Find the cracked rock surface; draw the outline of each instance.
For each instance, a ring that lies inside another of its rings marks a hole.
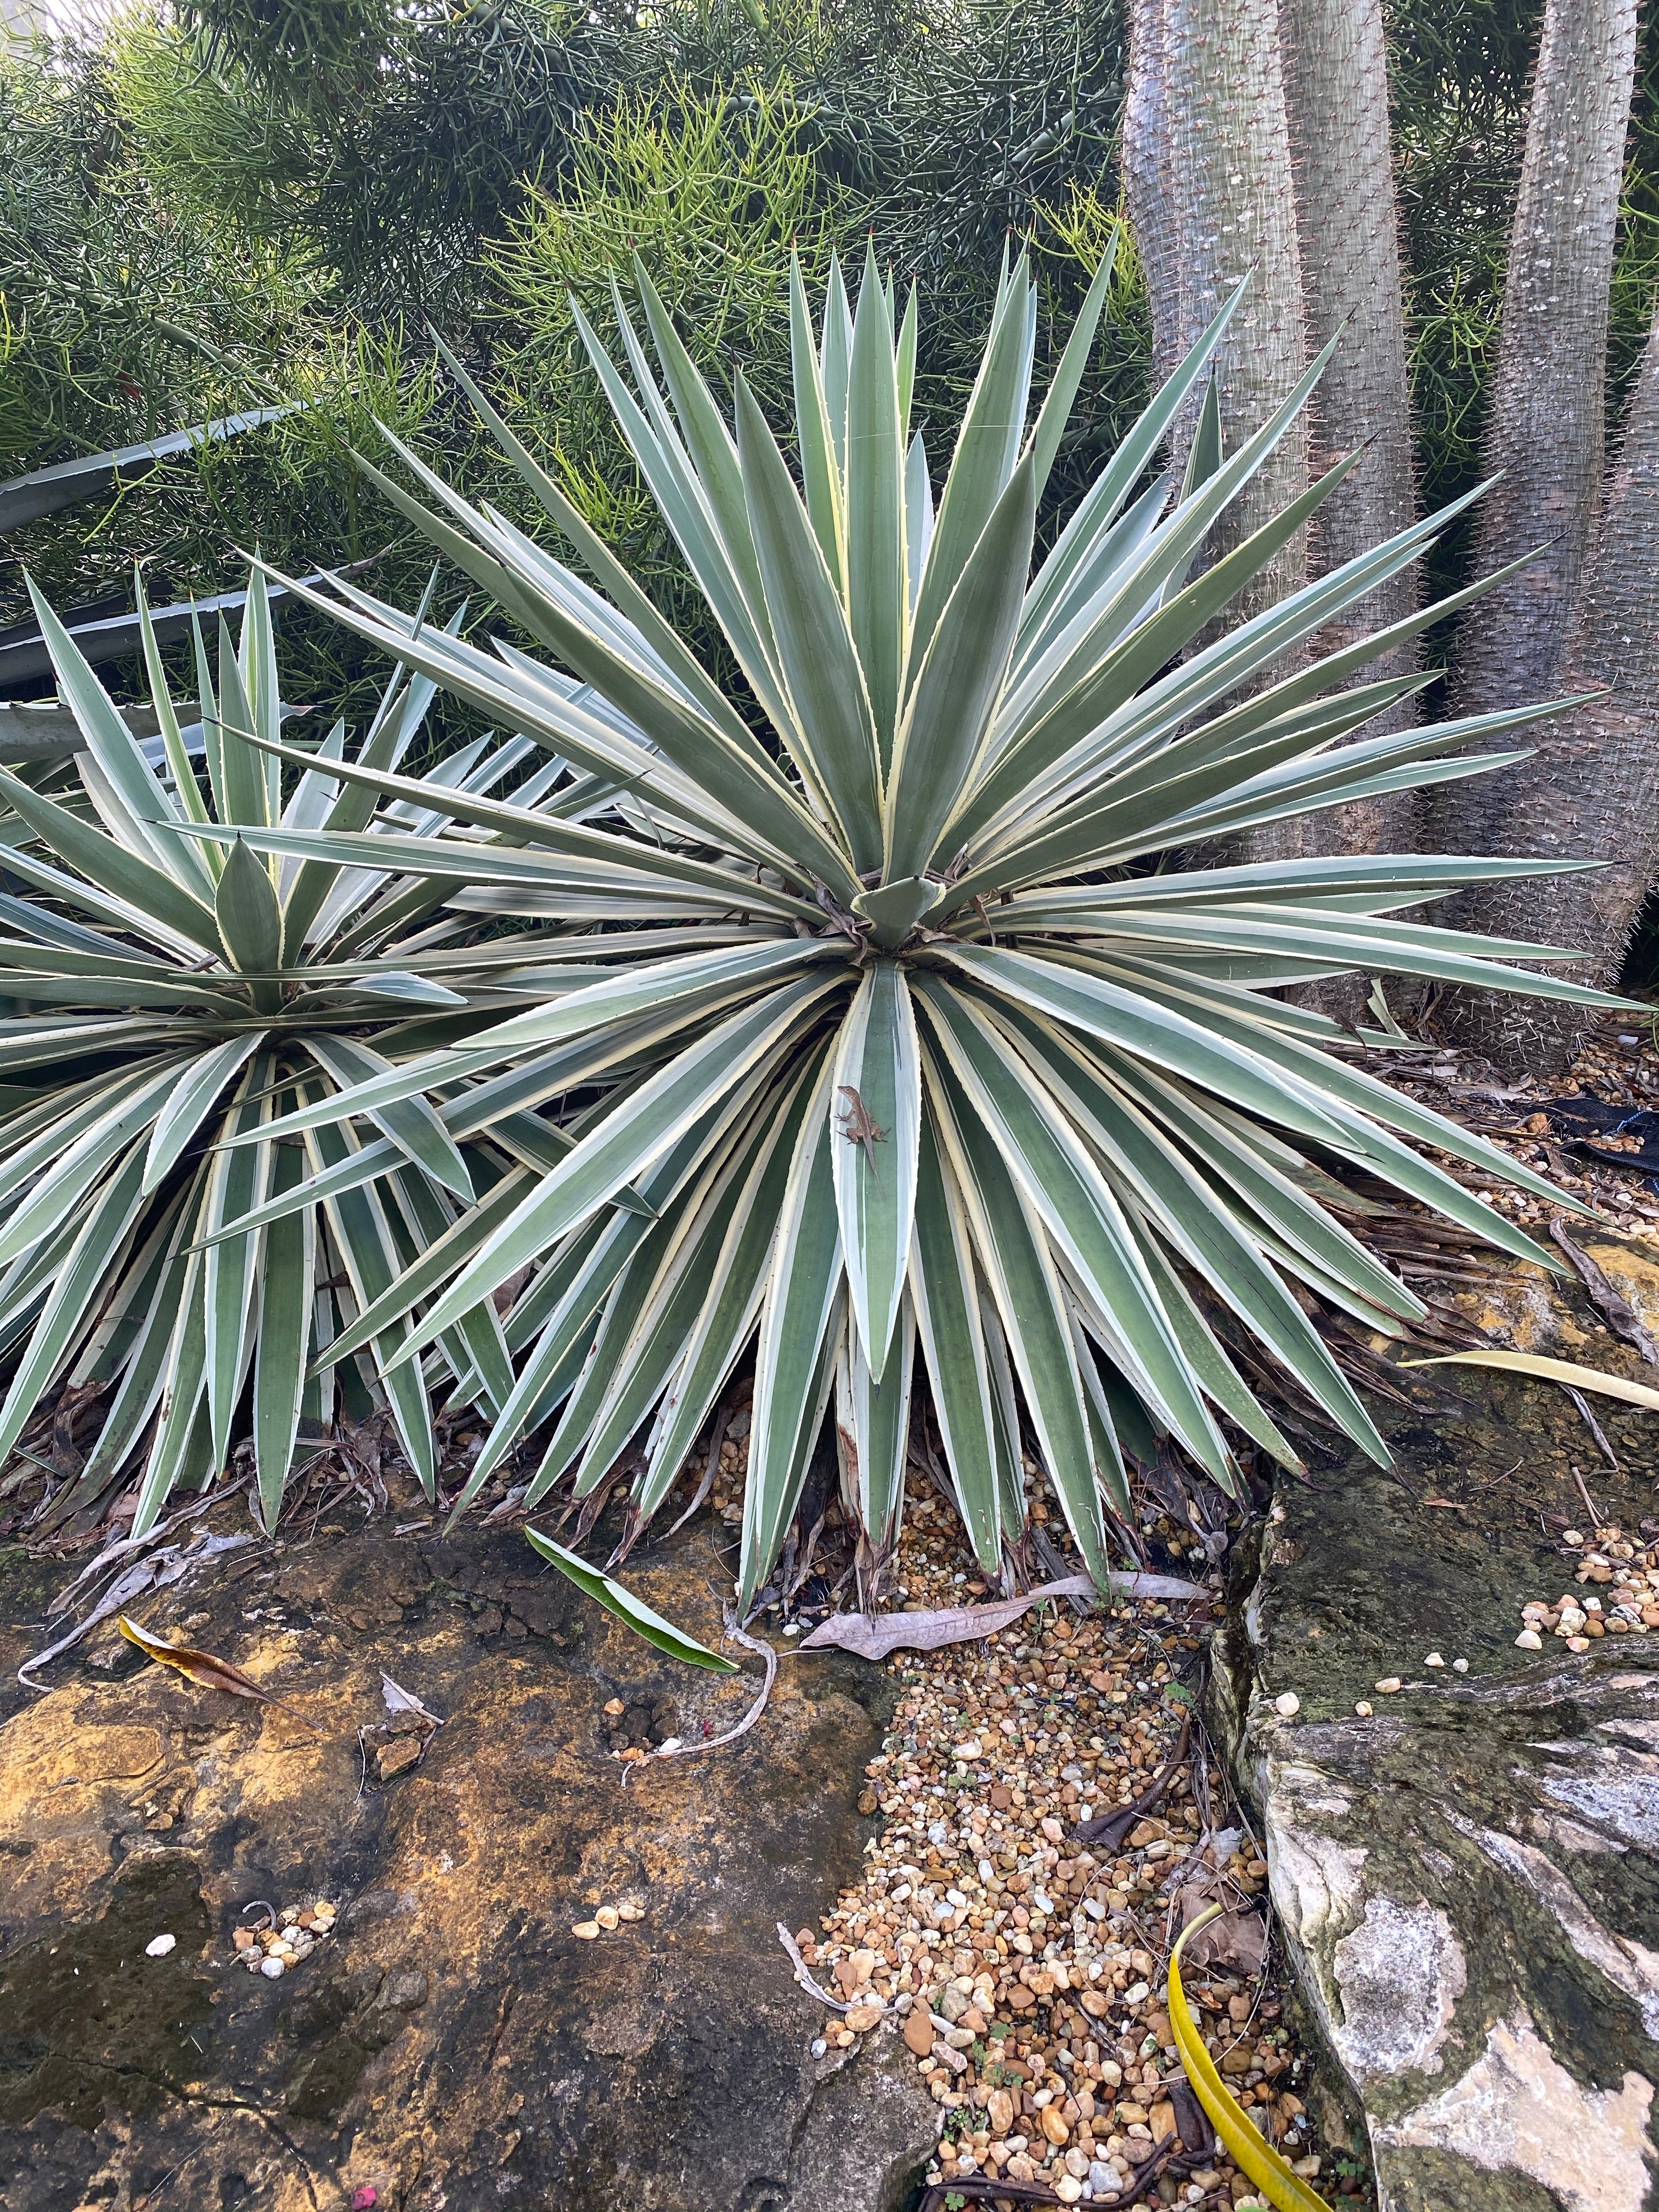
[[[1356,1459],[1316,1467],[1321,1491],[1284,1484],[1255,1558],[1237,1563],[1227,1637],[1218,1641],[1213,1715],[1267,1831],[1271,1888],[1301,1989],[1374,2157],[1379,2212],[1652,2212],[1659,2193],[1659,1636],[1621,1621],[1573,1654],[1553,1638],[1536,1652],[1514,1644],[1520,1602],[1573,1584],[1589,1486],[1601,1518],[1655,1536],[1655,1417],[1598,1398],[1595,1413],[1620,1467],[1609,1468],[1570,1400],[1552,1386],[1497,1372],[1419,1370],[1398,1375],[1403,1401],[1382,1424],[1398,1460],[1394,1476]],[[1516,1314],[1483,1313],[1494,1335],[1607,1370],[1656,1378],[1574,1298],[1545,1291],[1541,1280],[1516,1286]],[[1653,1280],[1651,1256],[1607,1241],[1593,1249],[1634,1301]],[[1289,1688],[1301,1699],[1294,1721],[1281,1718],[1272,1700]]]
[[[317,1735],[287,1712],[202,1690],[107,1642],[52,1669],[50,1696],[11,1698],[0,1737],[0,2195],[9,2212],[246,2205],[261,2212],[337,2212],[362,2190],[410,2212],[499,2204],[548,2212],[897,2212],[936,2144],[936,2114],[891,2035],[812,2061],[802,2031],[814,2015],[776,1940],[854,1876],[871,1826],[855,1805],[891,1698],[883,1670],[838,1656],[805,1673],[787,1664],[757,1728],[729,1751],[636,1767],[624,1789],[606,1707],[638,1716],[657,1740],[722,1729],[751,1701],[757,1675],[693,1678],[538,1567],[519,1533],[477,1528],[449,1541],[397,1540],[374,1525],[258,1552],[142,1609],[143,1625],[226,1656],[322,1725]],[[696,1528],[629,1567],[630,1586],[707,1642],[718,1642],[720,1565]],[[270,1980],[237,1964],[232,1932],[255,1899],[279,1907],[325,1897],[341,1906],[337,1929],[292,1972]],[[442,1718],[420,1759],[383,1780],[357,1731],[383,1723],[382,1670]],[[586,1942],[571,1930],[605,1905],[641,1908]],[[34,1644],[9,1605],[3,1641],[11,1668]]]

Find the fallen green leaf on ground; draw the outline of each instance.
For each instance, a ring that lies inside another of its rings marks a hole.
[[[675,1627],[614,1580],[588,1565],[577,1555],[537,1530],[526,1529],[526,1537],[534,1549],[580,1589],[656,1648],[684,1663],[718,1672],[738,1672],[736,1664]]]

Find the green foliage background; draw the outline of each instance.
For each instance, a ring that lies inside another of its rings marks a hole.
[[[883,259],[924,295],[918,419],[949,420],[959,409],[1010,234],[1032,240],[1041,288],[1040,360],[1075,311],[1118,198],[1115,146],[1124,63],[1122,0],[669,0],[648,9],[552,0],[136,0],[94,42],[0,66],[0,477],[281,395],[307,399],[306,413],[132,486],[103,510],[80,509],[19,532],[0,557],[0,624],[19,615],[25,562],[60,606],[125,591],[127,562],[146,560],[155,599],[234,581],[239,544],[299,568],[374,557],[374,587],[404,603],[418,594],[428,556],[356,475],[348,454],[380,417],[440,450],[445,471],[514,509],[518,494],[431,363],[428,319],[463,351],[603,532],[647,574],[668,611],[691,622],[690,604],[577,346],[567,294],[607,325],[610,271],[638,250],[711,373],[741,362],[775,418],[783,412],[787,340],[772,312],[793,243],[814,275],[873,232]],[[1536,0],[1395,0],[1390,15],[1423,497],[1443,501],[1474,478],[1539,9]],[[1614,404],[1632,371],[1659,278],[1659,19],[1649,19],[1614,296]],[[1048,503],[1050,528],[1146,392],[1146,303],[1128,258]],[[341,633],[290,617],[284,626],[297,696],[354,711],[380,682]],[[1440,554],[1443,586],[1467,553],[1455,544]]]

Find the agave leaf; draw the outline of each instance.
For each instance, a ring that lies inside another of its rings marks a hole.
[[[467,1200],[475,1195],[470,1170],[447,1129],[425,1097],[416,1095],[366,1109],[374,1124],[436,1182]],[[362,1042],[319,1030],[307,1034],[302,1042],[343,1092],[392,1072],[383,1054]]]
[[[102,886],[134,913],[217,955],[220,940],[212,910],[159,866],[83,821],[0,768],[0,794],[39,839],[92,884]],[[7,868],[27,875],[23,855],[7,852]]]
[[[218,704],[215,741],[220,765],[220,819],[262,827],[271,818],[269,787],[261,759],[249,746],[249,736],[257,734],[254,714],[243,683],[241,667],[223,614],[218,623]],[[209,711],[204,700],[204,719]]]
[[[1115,1197],[1069,1126],[962,996],[929,981],[917,993],[952,1072],[991,1130],[1006,1165],[1035,1206],[1054,1247],[1077,1273],[1114,1331],[1115,1354],[1143,1395],[1202,1465],[1218,1469],[1228,1455],[1172,1339],[1169,1322],[1136,1262],[1132,1237]]]
[[[283,916],[268,867],[256,859],[240,836],[231,847],[216,891],[216,913],[220,937],[230,962],[239,969],[264,975],[281,968],[283,957]],[[258,1012],[274,1014],[281,1010],[280,987],[262,981],[252,986]]]
[[[872,241],[868,248],[854,329],[848,389],[846,484],[848,621],[867,689],[883,774],[892,755],[909,623],[905,545],[904,453],[893,343]]]
[[[164,1386],[166,1355],[180,1306],[189,1259],[184,1246],[195,1213],[193,1194],[185,1194],[163,1221],[161,1265],[153,1279],[146,1280],[137,1307],[139,1324],[119,1373],[118,1387],[103,1418],[102,1426],[71,1495],[74,1510],[95,1499],[118,1472],[155,1410]]]
[[[0,1461],[9,1455],[63,1360],[76,1328],[99,1291],[112,1258],[127,1236],[142,1200],[143,1154],[134,1146],[88,1212],[85,1223],[60,1268],[0,1411]]]
[[[228,1455],[230,1426],[252,1351],[262,1240],[257,1233],[216,1241],[204,1254],[203,1274],[206,1372],[212,1466],[223,1468]],[[270,1179],[275,1147],[267,1143],[234,1155],[218,1151],[210,1159],[204,1185],[204,1241],[214,1237],[227,1222],[261,1204]],[[262,1054],[248,1066],[225,1119],[231,1131],[256,1129],[266,1116],[264,1097],[272,1070],[270,1057]]]
[[[841,596],[777,446],[740,374],[736,386],[738,448],[780,666],[793,707],[799,763],[822,792],[847,836],[855,867],[863,872],[878,861],[881,850],[881,769],[876,732],[860,661]]]
[[[1104,975],[1051,960],[981,947],[952,946],[945,957],[1003,996],[1198,1083],[1317,1140],[1334,1136],[1334,1126],[1309,1102],[1290,1095],[1225,1035],[1215,1035],[1166,1006],[1114,984]]]
[[[669,1242],[684,1218],[684,1208],[676,1207],[666,1222],[653,1225],[610,1292],[595,1334],[571,1386],[558,1420],[524,1497],[532,1509],[555,1480],[580,1455],[585,1461],[575,1486],[577,1495],[586,1496],[609,1470],[610,1462],[600,1465],[596,1453],[586,1450],[621,1367],[625,1379],[631,1379],[637,1351],[645,1349],[636,1340],[641,1316],[658,1282]]]
[[[882,1382],[873,1381],[856,1329],[844,1330],[838,1347],[836,1376],[836,1431],[843,1490],[880,1558],[896,1543],[903,1500],[905,1462],[908,1441],[916,1329],[908,1291],[901,1306],[894,1340]]]
[[[168,848],[173,842],[155,835],[151,826],[157,815],[171,815],[175,810],[122,717],[112,705],[69,632],[29,579],[26,580],[42,637],[51,655],[59,695],[70,709],[88,747],[94,774],[88,787],[106,826],[176,880],[198,900],[208,888],[202,872]]]
[[[535,1551],[584,1592],[656,1649],[684,1663],[721,1674],[738,1671],[735,1664],[681,1632],[611,1577],[594,1569],[543,1532],[526,1528],[526,1536]]]
[[[1058,452],[1095,338],[1116,264],[1121,235],[1121,225],[1114,226],[1042,404],[1030,441],[1036,497],[1040,499]]]
[[[746,1613],[780,1549],[795,1502],[794,1487],[812,1440],[806,1432],[824,1344],[842,1278],[840,1231],[830,1164],[830,1084],[822,1078],[797,1139],[779,1212],[761,1320],[741,1540],[739,1607]]]
[[[844,489],[847,470],[847,441],[850,374],[854,327],[837,254],[832,249],[823,311],[821,361],[826,405],[836,459]]]
[[[252,1417],[259,1516],[268,1533],[275,1530],[295,1451],[303,1401],[316,1278],[316,1208],[310,1204],[283,1216],[265,1235],[259,1277]],[[280,1198],[304,1180],[305,1154],[298,1146],[274,1146],[273,1189]]]
[[[930,1111],[924,1114],[919,1153],[919,1174],[909,1283],[933,1401],[965,1528],[981,1567],[992,1572],[1000,1561],[1003,1526],[999,1489],[998,1443],[983,1339],[971,1237],[961,1198]]]
[[[157,1115],[165,1095],[177,1079],[179,1061],[168,1059],[158,1068],[152,1066],[137,1083],[118,1080],[111,1085],[112,1097],[104,1111],[65,1146],[54,1142],[55,1133],[48,1130],[7,1164],[13,1190],[21,1188],[24,1176],[42,1170],[27,1197],[14,1206],[0,1230],[0,1262],[9,1261],[52,1232]]]
[[[982,1120],[965,1107],[959,1089],[929,1059],[929,1102],[966,1208],[981,1271],[992,1294],[1043,1457],[1085,1564],[1100,1588],[1107,1587],[1108,1549],[1088,1414],[1074,1353],[1069,1311],[1040,1218],[1013,1182]]]
[[[919,671],[912,676],[894,752],[884,819],[885,871],[890,877],[913,875],[945,857],[936,849],[956,799],[981,746],[1013,644],[1035,527],[1035,477],[1029,459],[1016,469],[939,617]]]
[[[1389,1326],[1392,1314],[1421,1320],[1426,1310],[1325,1212],[1303,1198],[1292,1185],[1197,1109],[1183,1117],[1176,1086],[1158,1083],[1151,1093],[1167,1127],[1188,1138],[1190,1158],[1159,1131],[1152,1112],[1138,1110],[1129,1091],[1113,1086],[1061,1040],[1018,1020],[1012,1025],[1048,1081],[1114,1172],[1115,1180],[1194,1273],[1218,1295],[1345,1431],[1380,1456],[1381,1443],[1370,1417],[1296,1301],[1263,1256],[1261,1231],[1275,1232],[1368,1302],[1374,1326]],[[1236,1212],[1216,1185],[1224,1176],[1251,1211]]]
[[[352,1295],[359,1311],[368,1310],[404,1271],[376,1186],[366,1184],[329,1198],[324,1206],[330,1229],[349,1276]],[[374,1338],[371,1348],[403,1449],[428,1497],[435,1492],[436,1457],[428,1407],[417,1373],[402,1362],[415,1347],[386,1334]],[[304,1141],[314,1175],[358,1149],[349,1127],[307,1130]],[[469,1300],[451,1320],[459,1319],[473,1301]],[[342,1355],[331,1352],[331,1365]]]
[[[697,1119],[745,1079],[752,1085],[790,1030],[830,985],[809,979],[781,987],[757,1005],[729,1018],[676,1057],[599,1125],[501,1226],[421,1324],[425,1341],[541,1253],[623,1186],[632,1182]],[[411,1337],[398,1357],[407,1359],[416,1347]]]
[[[703,1178],[676,1216],[665,1216],[663,1255],[623,1355],[616,1360],[586,1442],[577,1495],[586,1495],[615,1462],[665,1389],[706,1303],[710,1281],[722,1258],[734,1202],[766,1146],[768,1130],[763,1121],[761,1130]]]
[[[822,1054],[809,1061],[771,1115],[759,1148],[733,1205],[721,1249],[711,1269],[702,1307],[686,1336],[683,1363],[665,1389],[660,1424],[651,1438],[649,1464],[637,1500],[642,1516],[649,1516],[665,1498],[755,1323],[763,1296],[775,1231],[801,1127],[811,1102],[818,1096]]]
[[[182,1293],[164,1359],[165,1380],[154,1438],[141,1481],[133,1525],[134,1536],[147,1534],[154,1526],[172,1490],[199,1462],[205,1472],[210,1443],[205,1395],[206,1332],[203,1255],[196,1254],[187,1261]]]
[[[644,649],[656,659],[714,720],[725,722],[732,735],[743,727],[740,717],[612,551],[535,460],[435,331],[434,340],[448,368],[523,480],[611,596],[622,619],[629,625]]]
[[[957,583],[1012,475],[1023,443],[1032,363],[1031,335],[1026,315],[1028,279],[1023,260],[1000,305],[956,444],[918,595],[911,651],[913,666],[919,666]]]
[[[833,1182],[852,1306],[863,1355],[876,1382],[883,1377],[908,1270],[915,1194],[921,1115],[921,1085],[915,1018],[902,971],[896,961],[878,961],[869,969],[842,1030],[831,1082],[830,1109],[840,1141],[832,1147]]]
[[[797,437],[806,507],[831,584],[845,604],[848,593],[846,526],[839,453],[832,429],[822,366],[816,343],[798,258],[792,250],[790,287],[792,358]]]

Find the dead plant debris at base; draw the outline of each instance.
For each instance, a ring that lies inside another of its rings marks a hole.
[[[1224,1800],[1191,1715],[1199,1650],[1216,1601],[1187,1607],[1146,1597],[1079,1619],[1056,1605],[981,1640],[890,1659],[902,1692],[860,1809],[887,1819],[866,1848],[866,1872],[813,1929],[795,1934],[801,1978],[833,1996],[813,2049],[849,2048],[857,2034],[897,2030],[939,2110],[940,2142],[924,2203],[985,2202],[1231,2207],[1256,2201],[1256,2189],[1221,2152],[1176,2059],[1165,1995],[1169,1948],[1184,1923],[1212,1902],[1228,1912],[1194,1951],[1188,1995],[1201,2013],[1206,2045],[1249,2118],[1304,2176],[1349,2203],[1364,2197],[1358,2173],[1321,2155],[1305,2105],[1307,2063],[1295,2048],[1263,1963],[1265,1863]],[[909,1601],[923,1607],[955,1589],[972,1563],[958,1553],[944,1508],[924,1498],[908,1510],[896,1568]],[[1184,1735],[1194,1747],[1189,1762],[1173,1757]]]

